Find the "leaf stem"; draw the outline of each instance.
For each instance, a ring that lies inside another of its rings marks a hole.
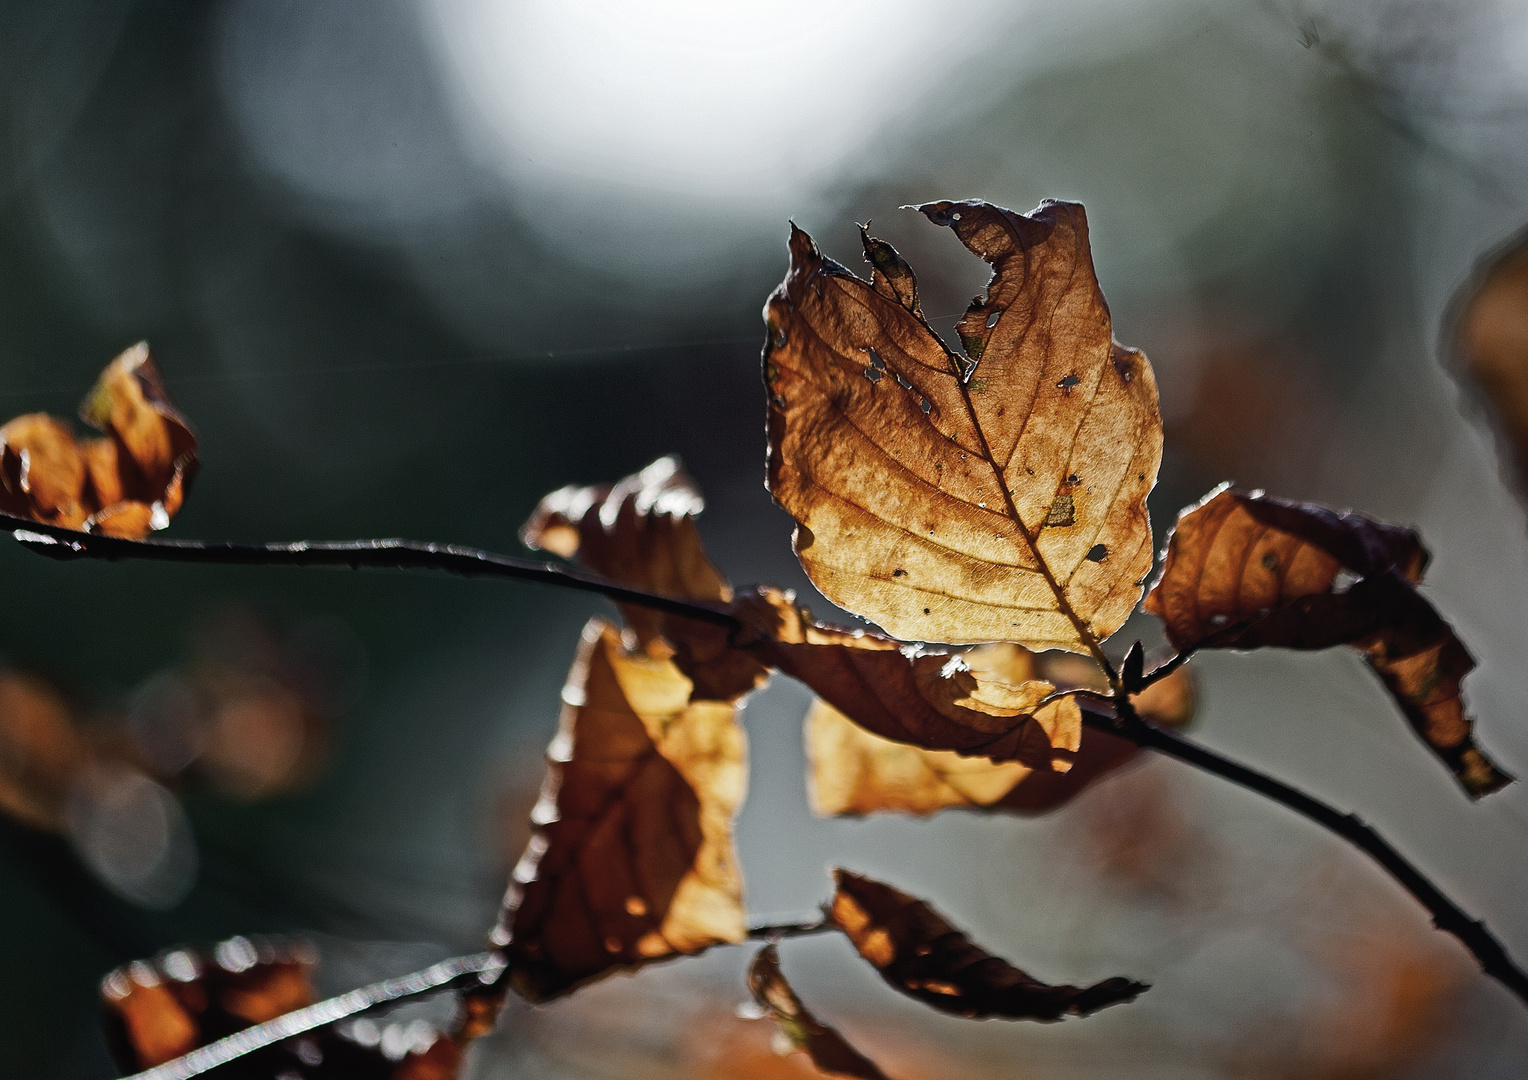
[[[0,514],[0,526],[10,530],[15,539],[30,550],[60,560],[88,558],[109,561],[130,559],[223,565],[319,566],[352,569],[429,569],[471,577],[497,577],[528,581],[601,594],[618,602],[634,604],[734,629],[740,628],[740,621],[722,606],[654,594],[566,566],[511,557],[469,547],[401,539],[371,539],[347,541],[302,541],[260,544],[235,542],[156,539],[135,540],[81,532]]]
[[[836,931],[841,928],[825,916],[815,920],[774,924],[766,924],[749,927],[747,931],[747,939],[752,940],[775,941],[790,938],[808,936]]]
[[[1194,649],[1188,649],[1176,654],[1168,660],[1158,665],[1142,676],[1139,686],[1133,693],[1137,693],[1166,677],[1170,675],[1188,661],[1194,654]]]
[[[1127,698],[1116,701],[1118,717],[1083,709],[1084,723],[1214,774],[1271,799],[1322,826],[1370,856],[1430,913],[1435,927],[1456,937],[1475,957],[1483,971],[1528,1005],[1528,976],[1483,922],[1468,915],[1383,837],[1353,813],[1345,813],[1281,781],[1229,759],[1174,732],[1152,725],[1139,717]]]

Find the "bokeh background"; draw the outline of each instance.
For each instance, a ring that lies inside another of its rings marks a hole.
[[[516,529],[542,493],[567,483],[613,479],[676,450],[709,496],[701,532],[730,578],[809,587],[789,551],[790,523],[764,493],[759,307],[785,270],[787,217],[844,263],[860,266],[855,222],[869,220],[914,263],[934,327],[947,333],[987,271],[903,204],[973,195],[1025,210],[1046,196],[1083,200],[1117,335],[1155,362],[1169,446],[1153,509],[1156,528],[1222,478],[1418,525],[1436,555],[1426,587],[1481,660],[1466,686],[1484,744],[1510,772],[1528,774],[1528,531],[1480,412],[1439,359],[1443,309],[1478,257],[1528,220],[1528,12],[1510,1],[886,0],[697,4],[686,0],[56,1],[0,5],[0,417],[43,409],[67,416],[107,359],[144,337],[202,441],[203,472],[171,535],[252,540],[403,535],[517,552]],[[10,672],[46,677],[85,724],[187,765],[177,720],[189,694],[251,704],[191,768],[77,808],[63,833],[0,819],[0,1076],[84,1080],[115,1075],[97,1031],[96,980],[122,960],[238,932],[305,932],[324,950],[324,989],[339,990],[479,946],[518,848],[577,630],[599,601],[510,583],[323,571],[55,563],[0,545],[0,649]],[[896,997],[837,939],[789,943],[784,960],[802,995],[896,1077],[1239,1078],[1518,1077],[1528,1071],[1528,1015],[1362,857],[1290,813],[1171,761],[1148,762],[1049,816],[815,821],[806,810],[800,728],[808,694],[780,679],[746,708],[754,775],[738,838],[756,915],[809,915],[838,862],[931,898],[979,941],[1054,982],[1130,974],[1156,984],[1137,1004],[1054,1026],[953,1020]],[[1196,738],[1361,813],[1528,958],[1528,785],[1471,805],[1409,733],[1354,654],[1203,656]],[[473,1077],[806,1077],[805,1061],[771,1056],[764,1026],[733,1018],[746,950],[729,949],[610,981],[539,1011],[514,1004],[471,1060]]]

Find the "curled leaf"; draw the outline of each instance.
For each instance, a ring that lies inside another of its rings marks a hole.
[[[27,414],[0,427],[0,513],[80,530],[135,538],[164,527],[179,509],[197,469],[197,439],[170,401],[145,343],[122,352],[106,369],[80,408],[81,419],[103,432],[105,437],[78,442],[68,426],[44,414]]]
[[[1081,714],[1072,697],[1041,704],[1056,687],[1035,677],[1024,651],[1006,644],[962,654],[923,651],[921,647],[861,630],[848,630],[816,623],[787,593],[762,586],[739,600],[734,609],[746,623],[740,642],[764,662],[806,683],[816,694],[863,727],[883,737],[924,748],[1024,763],[1034,768],[1064,770],[1069,768],[1081,739]]]
[[[493,943],[506,951],[514,987],[534,1002],[557,997],[610,972],[744,940],[742,882],[732,844],[732,823],[746,790],[745,741],[734,704],[691,700],[691,683],[669,660],[626,649],[616,628],[594,619],[587,626],[564,693],[559,731],[549,749],[547,781],[532,815],[533,837],[513,876]]]
[[[996,762],[989,759],[929,750],[885,739],[860,727],[834,707],[819,699],[808,709],[805,730],[809,766],[808,789],[813,812],[823,816],[861,815],[885,811],[924,815],[951,808],[992,811],[1028,815],[1043,813],[1066,803],[1096,781],[1135,759],[1141,751],[1133,742],[1093,727],[1082,732],[1081,743],[1066,772],[1032,768],[1016,761]],[[1185,724],[1193,712],[1193,684],[1186,670],[1180,669],[1133,698],[1138,713],[1152,723],[1173,728]]]
[[[979,947],[925,903],[886,884],[840,869],[834,871],[836,887],[829,914],[863,956],[893,988],[944,1012],[974,1018],[1057,1020],[1066,1015],[1087,1015],[1107,1006],[1132,1000],[1149,987],[1125,978],[1112,978],[1086,988],[1045,984]]]
[[[120,1067],[133,1072],[158,1066],[234,1033],[314,1003],[310,974],[317,957],[306,943],[257,937],[234,937],[209,950],[179,948],[117,968],[102,980],[101,993],[108,1046]],[[452,1080],[458,1075],[464,1044],[483,1032],[474,1023],[470,997],[463,1018],[451,1033],[440,1032],[422,1020],[379,1024],[367,1018],[317,1029],[302,1036],[251,1052],[216,1070],[215,1074],[259,1080]]]
[[[1353,514],[1222,487],[1181,513],[1168,545],[1164,566],[1143,607],[1163,620],[1169,638],[1178,649],[1281,647],[1315,650],[1345,643],[1361,651],[1394,698],[1414,731],[1450,769],[1466,792],[1477,799],[1512,781],[1477,748],[1461,697],[1461,681],[1475,663],[1450,626],[1417,590],[1428,556],[1415,532]]]
[[[939,202],[919,208],[932,222],[952,228],[968,249],[994,266],[994,278],[958,325],[966,357],[949,351],[920,314],[911,268],[885,243],[865,236],[866,253],[876,270],[868,283],[821,254],[809,235],[792,228],[790,272],[767,303],[763,373],[769,391],[769,489],[796,521],[795,549],[812,581],[829,599],[902,637],[960,643],[1009,640],[1090,653],[1129,617],[1153,560],[1146,497],[1156,478],[1163,440],[1154,377],[1144,355],[1112,342],[1109,311],[1094,276],[1082,206],[1048,201],[1027,217],[983,202]]]
[[[767,944],[755,957],[748,971],[748,986],[756,1002],[772,1016],[792,1048],[806,1052],[818,1069],[831,1075],[852,1077],[861,1080],[887,1080],[879,1068],[847,1042],[835,1029],[822,1023],[806,1008],[787,981],[779,964],[778,950],[774,944]]]
[[[723,604],[733,601],[733,589],[707,557],[694,523],[705,504],[701,494],[675,455],[657,459],[639,472],[616,483],[559,489],[543,498],[519,534],[525,546],[577,560],[596,573],[629,586],[665,596]],[[622,616],[645,650],[654,655],[676,655],[700,699],[729,701],[766,682],[768,672],[746,653],[730,648],[725,628],[629,604],[622,604]]]

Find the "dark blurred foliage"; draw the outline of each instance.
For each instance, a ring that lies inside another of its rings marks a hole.
[[[890,31],[861,7],[782,29],[733,68],[738,85],[775,65],[792,72],[794,120],[741,108],[717,121],[716,140],[757,129],[764,180],[704,192],[586,160],[543,161],[464,89],[463,39],[504,68],[585,25],[553,4],[505,5],[525,40],[472,35],[474,4],[63,1],[0,5],[0,418],[41,409],[68,416],[107,359],[144,337],[202,445],[202,473],[171,535],[240,540],[406,535],[517,552],[516,530],[541,494],[568,483],[609,480],[677,451],[710,501],[700,529],[728,578],[808,588],[788,549],[788,522],[763,493],[758,308],[784,269],[787,214],[847,265],[860,265],[854,222],[870,218],[919,271],[925,309],[945,333],[987,275],[949,239],[897,206],[974,195],[1023,209],[1050,195],[1087,203],[1099,272],[1121,338],[1152,356],[1162,388],[1169,454],[1152,510],[1158,527],[1221,478],[1419,524],[1439,556],[1429,582],[1482,661],[1468,685],[1487,747],[1522,776],[1528,679],[1516,660],[1528,595],[1522,521],[1482,437],[1462,421],[1434,355],[1439,313],[1475,258],[1528,218],[1521,164],[1528,85],[1511,5],[1402,3],[984,5],[961,25],[910,2]],[[230,605],[274,613],[277,626],[329,628],[302,651],[342,647],[367,675],[334,701],[324,769],[261,795],[188,779],[179,789],[200,863],[189,895],[169,911],[139,907],[102,887],[62,837],[0,820],[0,1074],[79,1078],[113,1075],[97,1029],[96,980],[116,964],[179,943],[296,929],[319,935],[323,993],[479,946],[518,843],[578,628],[597,603],[506,584],[380,574],[49,562],[2,545],[4,660],[46,674],[80,710],[128,714],[152,674],[220,654],[255,683],[272,677],[258,647],[205,621]],[[782,685],[748,707],[755,774],[738,836],[757,913],[805,912],[826,895],[825,861],[906,883],[995,950],[1076,981],[1127,970],[1156,984],[1138,1004],[1051,1030],[965,1024],[911,1014],[836,944],[804,942],[785,958],[804,998],[893,1074],[1082,1076],[1517,1076],[1528,1059],[1528,1022],[1471,972],[1352,854],[1243,796],[1157,762],[1050,819],[812,822],[801,789],[801,691]],[[1370,816],[1525,955],[1528,829],[1517,790],[1465,808],[1356,664],[1342,658],[1208,658],[1198,736]],[[541,1013],[514,1004],[473,1075],[723,1075],[709,1031],[747,959],[730,951],[610,982]],[[811,133],[853,106],[853,152],[793,160],[766,132]],[[595,89],[638,99],[670,73],[636,65]],[[1368,1058],[1346,1031],[1407,1031]],[[794,69],[830,31],[847,43],[817,68]],[[857,18],[884,35],[856,47]],[[1346,1043],[1355,1065],[1320,1056]]]

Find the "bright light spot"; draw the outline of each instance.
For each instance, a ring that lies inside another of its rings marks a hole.
[[[68,833],[82,859],[105,885],[122,897],[148,908],[167,909],[179,904],[194,883],[197,866],[196,848],[188,822],[175,796],[147,775],[125,766],[95,766],[85,770],[71,795],[68,817]]]
[[[478,0],[423,0],[436,16],[446,60],[466,100],[465,118],[480,120],[501,166],[518,180],[590,181],[681,195],[720,194],[742,198],[783,192],[820,176],[883,135],[881,124],[914,105],[947,74],[989,44],[1013,6],[978,0],[961,5],[958,17],[940,0],[777,0],[771,3],[674,0],[531,0],[517,5]]]

